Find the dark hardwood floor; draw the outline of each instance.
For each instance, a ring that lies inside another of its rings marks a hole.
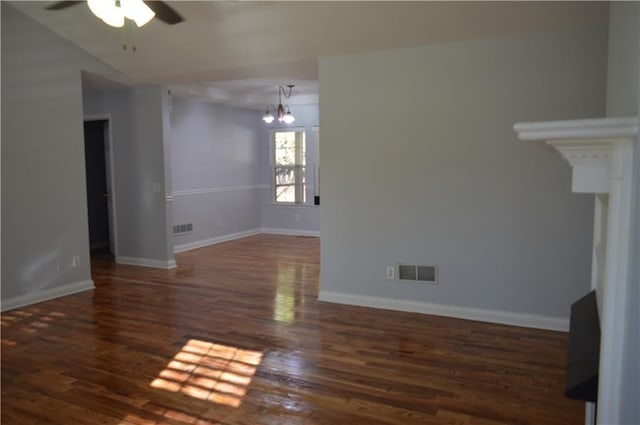
[[[386,424],[583,424],[583,404],[563,398],[564,369],[567,334],[431,316],[317,302],[319,271],[319,239],[261,235],[176,255],[179,268],[168,271],[113,264],[100,259],[91,263],[96,289],[2,314],[1,420],[3,425],[16,424],[222,424],[226,425],[283,424],[371,425]]]

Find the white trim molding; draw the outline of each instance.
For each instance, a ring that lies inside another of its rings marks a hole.
[[[625,318],[627,314],[626,298],[630,284],[629,267],[631,260],[632,199],[635,186],[632,175],[634,148],[637,144],[638,130],[638,117],[528,123],[520,123],[513,126],[519,138],[526,141],[544,141],[559,151],[572,167],[572,191],[582,193],[604,194],[608,197],[606,212],[596,211],[596,221],[606,216],[606,246],[604,250],[604,271],[601,292],[598,297],[601,326],[601,346],[599,370],[597,423],[614,424],[621,422],[620,401],[623,397],[622,390],[626,378],[624,374]]]
[[[519,123],[515,124],[514,128],[520,140],[527,141],[572,140],[578,142],[582,140],[604,139],[606,140],[622,138],[635,138],[638,132],[638,119],[634,117],[622,117],[620,118],[604,118],[558,121],[533,122]]]
[[[229,186],[225,187],[219,187],[205,188],[193,189],[179,190],[173,191],[172,196],[175,197],[184,196],[205,194],[225,192],[239,191],[248,190],[265,189],[269,189],[271,187],[268,185],[259,184],[257,185]]]
[[[114,259],[117,264],[130,265],[146,267],[164,269],[172,269],[177,267],[175,260],[164,261],[162,260],[133,257],[118,256]]]
[[[526,123],[519,123],[513,126],[519,137],[523,141],[544,142],[557,150],[568,161],[572,168],[572,192],[577,193],[608,193],[610,188],[610,173],[614,172],[612,158],[613,152],[618,150],[617,145],[632,145],[638,131],[638,118],[606,118],[599,119]]]
[[[307,204],[284,203],[267,203],[265,207],[270,208],[274,207],[280,209],[285,208],[312,209],[316,209],[321,207],[319,205]]]
[[[320,301],[385,309],[434,315],[499,324],[557,331],[567,331],[569,327],[569,322],[567,318],[550,317],[538,315],[456,306],[412,301],[332,292],[320,291],[318,299]]]
[[[174,245],[174,253],[178,253],[216,244],[243,238],[256,235],[261,233],[261,229],[253,229],[246,231],[240,232],[197,241],[183,244]]]
[[[270,228],[262,228],[262,233],[267,234],[280,235],[297,236],[320,237],[320,231],[305,230],[299,229]]]
[[[1,311],[4,312],[21,307],[77,293],[93,289],[95,288],[93,280],[84,280],[82,281],[76,282],[58,287],[10,298],[2,301],[1,306]]]
[[[202,240],[183,244],[174,245],[174,253],[179,253],[207,246],[261,234],[268,234],[292,236],[320,237],[320,232],[315,231],[288,229],[262,228],[257,228],[249,230]]]

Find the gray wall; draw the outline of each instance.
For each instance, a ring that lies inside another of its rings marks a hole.
[[[86,93],[84,97],[84,115],[110,114],[112,119],[113,151],[114,158],[118,237],[118,258],[135,259],[141,262],[154,262],[159,266],[169,266],[173,259],[171,241],[167,236],[168,216],[170,209],[166,204],[166,195],[171,192],[166,189],[170,181],[165,174],[165,157],[166,105],[168,100],[164,89],[159,86],[147,86]]]
[[[171,265],[175,262],[174,251],[173,228],[173,206],[172,187],[171,144],[171,125],[170,121],[171,107],[171,97],[167,88],[163,87],[161,91],[161,107],[162,123],[163,145],[163,173],[164,177],[163,186],[163,192],[165,196],[165,200],[164,211],[165,215],[164,232],[164,256]]]
[[[320,117],[322,125],[321,293],[338,293],[539,315],[567,319],[570,304],[589,289],[593,214],[593,196],[570,194],[570,166],[555,152],[518,141],[511,127],[517,122],[598,117],[604,114],[606,74],[607,27],[544,32],[320,59]],[[385,281],[385,267],[399,263],[439,265],[439,284],[435,286]]]
[[[218,238],[238,233],[256,230],[261,227],[261,193],[263,189],[257,188],[264,183],[261,179],[260,112],[190,99],[174,98],[172,102],[171,125],[171,161],[174,202],[173,219],[174,224],[193,223],[193,232],[174,237],[176,246]],[[198,189],[200,193],[183,193]]]
[[[617,2],[610,2],[610,22],[608,60],[607,101],[607,116],[633,116],[638,114],[638,103],[637,94],[639,90],[640,60],[640,25],[639,21],[640,9],[640,2]]]
[[[609,50],[607,96],[607,116],[637,116],[640,121],[640,3],[636,2],[612,2],[610,7]],[[626,396],[620,401],[621,424],[640,424],[640,406],[637,402],[640,398],[640,366],[638,360],[640,356],[640,306],[638,302],[640,298],[640,227],[640,198],[639,194],[640,168],[640,145],[636,139],[634,166],[634,179],[635,185],[632,214],[635,219],[632,232],[631,267],[626,309],[627,313],[624,349],[625,355],[623,362],[620,366],[624,372],[625,379],[621,393]]]
[[[25,16],[7,3],[2,1],[2,76],[2,303],[15,297],[37,298],[43,291],[55,291],[79,282],[90,282],[88,231],[84,159],[81,76],[81,69],[107,74],[115,72],[96,59]],[[71,267],[72,256],[80,256],[80,265],[76,268]],[[64,270],[58,271],[58,260],[63,262]]]
[[[262,171],[261,180],[270,187],[262,191],[262,219],[263,227],[268,231],[297,233],[302,234],[318,234],[320,230],[320,207],[313,205],[314,194],[316,151],[313,127],[319,126],[318,105],[297,105],[290,108],[296,118],[295,122],[289,125],[281,125],[276,121],[269,125],[262,123],[261,133],[261,155]],[[274,205],[271,184],[272,170],[271,172],[270,129],[304,128],[306,132],[306,156],[308,166],[306,180],[308,182],[306,194],[307,204],[292,206]]]

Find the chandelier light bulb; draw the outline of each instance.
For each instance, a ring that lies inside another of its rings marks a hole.
[[[262,118],[265,123],[269,124],[273,122],[275,118],[274,117],[271,113],[267,110],[263,116]]]
[[[289,124],[293,123],[295,121],[295,117],[292,115],[290,111],[287,111],[282,120],[285,122],[283,123]]]

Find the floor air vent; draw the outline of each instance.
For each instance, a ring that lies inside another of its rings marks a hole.
[[[437,273],[436,266],[405,265],[398,265],[398,276],[399,280],[412,281],[430,283],[437,284]]]

